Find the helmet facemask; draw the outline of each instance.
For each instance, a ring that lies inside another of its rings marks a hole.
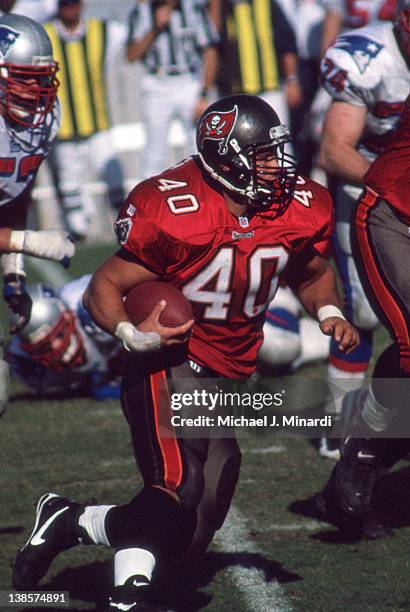
[[[54,62],[48,64],[31,66],[3,63],[0,67],[0,102],[7,117],[15,123],[27,127],[36,128],[44,123],[47,116],[52,110],[56,100],[59,82],[56,76],[58,64]]]
[[[286,152],[286,145],[290,140],[289,132],[283,124],[270,129],[271,140],[267,142],[248,145],[245,149],[241,149],[236,139],[231,139],[228,146],[232,147],[235,151],[228,162],[221,160],[221,174],[214,173],[214,177],[222,183],[229,192],[244,199],[245,203],[251,207],[268,210],[278,216],[284,213],[292,198],[297,176],[296,169],[296,161],[293,156]]]
[[[84,365],[86,361],[85,346],[77,328],[76,321],[74,314],[68,310],[64,310],[58,320],[50,329],[50,325],[45,325],[34,333],[31,341],[22,342],[22,347],[37,363],[57,371],[62,371]]]

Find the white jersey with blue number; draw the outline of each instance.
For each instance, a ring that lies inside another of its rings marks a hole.
[[[27,128],[23,126],[18,126],[11,128],[7,121],[0,114],[0,206],[10,204],[27,189],[34,180],[43,159],[47,157],[58,131],[60,123],[60,115],[59,104],[56,103],[53,112],[49,113],[44,124],[36,128]]]
[[[325,87],[334,100],[368,108],[364,132],[359,143],[359,150],[366,157],[371,160],[382,151],[397,122],[404,107],[404,102],[410,92],[410,71],[399,49],[394,33],[392,22],[374,24],[344,33],[337,38],[335,42],[327,51],[321,65],[321,76]]]

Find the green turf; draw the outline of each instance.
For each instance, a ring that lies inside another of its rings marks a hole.
[[[308,439],[280,439],[270,435],[260,435],[241,439],[243,466],[234,504],[245,519],[246,542],[236,544],[236,552],[214,545],[190,576],[178,575],[165,595],[174,609],[247,612],[258,609],[249,604],[228,571],[241,566],[259,568],[261,589],[271,581],[278,580],[294,611],[331,612],[388,612],[410,610],[408,589],[410,526],[409,467],[403,462],[385,480],[387,495],[380,501],[380,511],[396,534],[395,538],[372,542],[352,543],[341,541],[334,527],[317,522],[302,511],[300,502],[318,491],[329,475],[332,465],[319,457]],[[125,502],[139,486],[140,480],[134,463],[127,427],[117,402],[97,403],[87,399],[39,400],[15,384],[9,409],[0,422],[1,443],[0,458],[0,589],[10,589],[10,567],[17,548],[23,543],[31,528],[34,514],[33,501],[45,491],[51,490],[83,500],[93,495],[102,503]],[[103,599],[110,587],[112,553],[105,548],[92,546],[73,549],[57,558],[42,584],[42,588],[71,591],[71,610],[94,609],[95,602]],[[79,258],[72,267],[73,274],[86,272],[106,256],[112,249],[80,249]],[[310,409],[317,399],[314,383],[306,390],[306,401],[299,409]],[[323,372],[323,367],[305,369],[299,376],[313,376]],[[386,343],[386,333],[382,332],[377,335],[377,352]],[[259,453],[260,449],[271,449],[266,453]],[[275,612],[268,604],[266,612]]]

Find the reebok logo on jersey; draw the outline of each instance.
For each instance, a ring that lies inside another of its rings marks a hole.
[[[246,233],[241,233],[236,231],[232,231],[232,239],[236,240],[237,239],[248,238],[252,238],[254,235],[254,231],[244,232]]]

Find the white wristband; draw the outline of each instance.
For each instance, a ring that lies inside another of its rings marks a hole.
[[[346,319],[342,312],[337,306],[333,305],[326,305],[319,308],[319,309],[317,314],[319,322],[321,322],[330,317],[336,317],[341,318],[346,321]]]
[[[11,250],[18,253],[22,252],[24,245],[25,235],[25,231],[20,231],[14,230],[11,232],[10,239],[10,250]]]

